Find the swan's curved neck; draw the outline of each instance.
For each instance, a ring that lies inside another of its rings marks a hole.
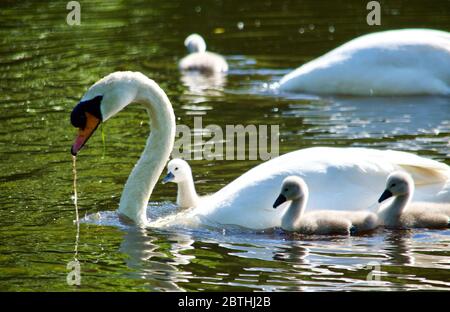
[[[385,223],[388,225],[396,225],[400,222],[400,217],[402,214],[407,208],[411,200],[414,190],[413,186],[409,186],[409,190],[407,194],[396,196],[395,198],[388,208],[386,208]]]
[[[193,180],[192,178],[186,180],[179,183],[178,182],[177,200],[177,204],[182,208],[188,208],[197,206],[198,202],[198,197]]]
[[[301,220],[301,217],[303,214],[307,200],[307,194],[306,194],[301,198],[297,198],[299,199],[292,200],[290,205],[284,214],[282,218],[282,220],[281,224],[283,229],[291,231],[295,231],[299,224]]]
[[[146,107],[150,118],[151,132],[149,136],[144,150],[140,158],[129,176],[122,193],[118,210],[120,214],[125,216],[133,221],[140,226],[144,226],[148,223],[146,213],[147,207],[151,194],[166,163],[169,157],[173,147],[175,136],[175,116],[169,100],[163,90],[153,81],[149,79],[144,81],[139,81],[136,92],[136,96],[132,102],[136,102],[140,103]]]

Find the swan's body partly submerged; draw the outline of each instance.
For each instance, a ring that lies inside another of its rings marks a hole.
[[[395,197],[393,201],[388,205],[380,208],[378,215],[380,225],[393,228],[444,228],[449,227],[450,215],[450,201],[446,203],[439,203],[419,202],[411,203],[411,198],[414,193],[414,182],[411,176],[405,172],[393,172],[388,178],[386,184],[386,188],[379,200],[380,203],[391,197]]]
[[[206,51],[206,44],[204,40],[200,35],[196,34],[192,34],[186,38],[185,45],[190,53],[179,62],[179,66],[180,70],[187,72],[191,71],[200,72],[206,74],[223,73],[228,71],[228,65],[225,59],[221,56],[215,53],[210,52]]]
[[[450,167],[442,163],[408,153],[389,150],[385,151],[363,148],[341,148],[315,147],[296,151],[283,155],[261,164],[248,171],[217,192],[202,199],[198,206],[186,213],[180,214],[180,219],[172,216],[166,220],[162,219],[152,224],[157,227],[185,221],[189,218],[197,221],[225,224],[232,224],[254,229],[263,229],[281,226],[282,209],[276,210],[272,208],[273,199],[278,195],[280,185],[287,176],[296,175],[302,177],[308,185],[310,192],[308,211],[325,210],[354,211],[377,208],[375,204],[379,196],[378,190],[384,187],[387,176],[392,172],[398,170],[406,171],[415,177],[417,191],[414,195],[414,201],[437,202],[450,201]]]
[[[359,210],[370,206],[375,203],[379,195],[376,190],[382,188],[389,173],[396,170],[403,170],[412,174],[416,183],[415,200],[435,202],[450,201],[450,170],[447,165],[405,152],[383,151],[361,148],[337,148],[315,147],[292,152],[263,163],[247,172],[214,194],[209,196],[197,206],[182,215],[184,223],[188,217],[205,219],[222,224],[232,224],[254,229],[262,229],[281,226],[281,213],[272,209],[272,203],[284,178],[290,175],[299,175],[308,183],[311,194],[309,201],[314,209]],[[168,159],[174,143],[175,135],[175,118],[171,104],[163,90],[152,80],[140,73],[130,72],[117,72],[107,76],[96,83],[89,89],[72,112],[71,119],[72,124],[81,130],[72,147],[72,154],[76,155],[95,130],[100,122],[104,121],[116,114],[130,103],[137,102],[146,107],[150,117],[151,132],[141,157],[128,178],[120,200],[119,213],[141,226],[147,225],[146,210],[151,193]],[[160,226],[178,222],[179,218],[173,217],[170,222],[152,222],[151,225]]]
[[[376,214],[368,211],[341,211],[325,210],[313,212],[305,212],[305,209],[308,204],[309,191],[307,185],[302,178],[295,176],[288,176],[282,183],[280,194],[273,205],[273,209],[290,200],[290,205],[286,208],[281,221],[281,228],[287,231],[293,231],[305,234],[311,234],[326,235],[341,234],[345,235],[374,230],[378,226]]]
[[[425,94],[450,95],[450,33],[436,30],[418,29],[406,29],[386,31],[365,35],[352,40],[320,57],[305,64],[283,77],[279,82],[281,90],[291,92],[300,92],[320,94],[340,94],[368,96],[373,95],[412,95]]]

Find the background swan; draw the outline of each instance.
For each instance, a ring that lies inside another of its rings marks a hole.
[[[210,52],[206,51],[206,44],[204,40],[200,35],[196,34],[192,34],[186,38],[184,43],[190,53],[179,62],[179,66],[180,70],[185,71],[194,71],[201,72],[206,74],[210,74],[224,72],[228,72],[228,65],[225,59],[221,56],[215,53]]]
[[[272,201],[278,194],[279,186],[284,178],[290,175],[299,175],[307,181],[311,194],[309,201],[314,209],[353,210],[363,209],[375,203],[379,195],[376,189],[382,189],[389,173],[396,170],[408,171],[414,178],[416,185],[414,200],[437,202],[442,201],[450,201],[450,168],[444,164],[408,153],[360,148],[337,148],[315,147],[292,152],[263,163],[250,170],[214,194],[190,211],[190,216],[204,219],[223,224],[232,224],[254,229],[261,229],[275,227],[281,225],[281,213],[272,209]],[[147,225],[146,208],[150,195],[168,159],[174,143],[175,133],[175,116],[169,100],[164,92],[156,83],[140,73],[130,72],[117,72],[107,76],[96,83],[89,89],[72,112],[71,123],[81,130],[72,147],[72,154],[76,155],[95,130],[99,123],[110,118],[132,102],[138,102],[146,107],[151,120],[151,132],[141,157],[132,171],[126,183],[120,200],[119,213],[140,225]]]
[[[133,221],[140,226],[147,226],[146,210],[151,193],[168,159],[173,147],[175,136],[175,116],[170,102],[163,90],[152,80],[137,72],[115,72],[98,81],[88,90],[79,103],[73,110],[71,116],[72,125],[79,128],[79,133],[72,147],[72,154],[76,155],[96,129],[99,123],[107,120],[116,114],[129,104],[135,102],[139,103],[146,107],[150,118],[151,131],[144,150],[140,158],[128,178],[121,196],[118,212],[123,216]]]
[[[283,77],[279,82],[281,90],[292,92],[305,92],[323,94],[374,95],[406,95],[427,94],[450,95],[450,33],[436,30],[420,29],[404,29],[379,32],[362,36],[352,40],[320,57],[305,64]]]
[[[179,158],[175,158],[170,161],[167,165],[167,175],[163,178],[162,183],[172,182],[177,184],[177,205],[181,208],[185,208],[196,207],[199,203],[200,199],[196,191],[191,169],[187,162]]]
[[[304,180],[297,176],[290,176],[282,181],[280,194],[273,205],[273,208],[276,208],[285,202],[290,200],[290,205],[286,208],[281,221],[281,227],[287,231],[294,231],[306,234],[317,234],[321,235],[338,234],[354,234],[357,232],[363,232],[373,230],[378,226],[377,217],[374,213],[367,211],[339,211],[325,210],[308,213],[305,213],[305,207],[307,206],[309,194],[308,187]]]
[[[391,197],[396,197],[388,206],[381,207],[378,213],[380,223],[386,227],[429,228],[443,228],[449,226],[450,216],[450,202],[446,203],[435,203],[419,202],[411,203],[411,198],[414,192],[414,182],[411,176],[405,172],[395,172],[388,176],[385,190],[379,199],[379,203]]]

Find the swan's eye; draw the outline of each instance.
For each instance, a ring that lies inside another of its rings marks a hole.
[[[390,187],[395,187],[397,185],[394,183],[390,185],[392,186]]]
[[[175,170],[176,172],[178,169],[178,167],[176,167]]]
[[[287,192],[288,190],[288,188],[286,188],[282,191]]]

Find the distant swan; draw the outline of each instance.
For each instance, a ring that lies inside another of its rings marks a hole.
[[[305,234],[332,235],[333,234],[355,234],[358,232],[364,232],[374,230],[377,226],[377,217],[374,213],[367,211],[340,211],[326,210],[303,213],[308,203],[309,192],[307,185],[303,179],[297,176],[290,176],[283,180],[280,194],[273,205],[273,209],[278,207],[287,201],[291,201],[290,205],[286,208],[281,221],[281,227],[287,231],[293,231]]]
[[[279,83],[279,88],[284,91],[323,94],[341,94],[366,96],[435,94],[440,95],[450,95],[450,33],[442,31],[427,29],[406,29],[379,32],[365,35],[352,40],[320,57],[305,64],[283,77]]]
[[[196,207],[199,203],[199,197],[196,192],[193,178],[191,168],[187,162],[179,158],[175,158],[170,161],[167,165],[167,175],[163,178],[162,183],[172,182],[177,184],[177,205],[181,208],[185,208]]]
[[[201,217],[222,224],[232,224],[254,229],[270,228],[281,225],[281,212],[273,209],[271,203],[277,195],[281,183],[288,175],[297,175],[307,180],[311,194],[309,200],[311,207],[319,210],[327,209],[331,206],[337,210],[358,210],[372,205],[379,196],[377,189],[384,187],[386,178],[392,171],[401,170],[411,173],[417,185],[414,200],[438,202],[450,201],[450,168],[445,164],[404,152],[379,150],[363,148],[341,148],[313,147],[292,152],[263,163],[248,171],[232,182],[200,203],[192,212],[192,217]],[[170,102],[163,90],[152,80],[140,73],[132,72],[116,72],[105,77],[90,87],[71,114],[71,124],[79,129],[79,133],[72,147],[72,154],[76,155],[94,132],[100,123],[110,118],[132,103],[140,103],[146,108],[150,118],[151,131],[142,155],[127,180],[119,204],[119,213],[141,226],[149,225],[146,216],[148,201],[173,148],[175,137],[175,116]]]
[[[204,40],[200,35],[196,34],[192,34],[186,38],[184,43],[190,53],[179,62],[179,66],[180,70],[185,71],[193,71],[200,72],[206,74],[211,74],[223,72],[228,72],[228,65],[225,59],[221,56],[215,53],[210,52],[206,51],[206,44]]]
[[[419,202],[411,203],[411,198],[414,192],[414,182],[411,176],[405,172],[395,172],[388,176],[385,190],[379,199],[379,203],[391,197],[396,197],[390,205],[381,208],[378,213],[381,225],[388,227],[425,228],[442,228],[449,227],[450,215],[450,203],[439,203]]]

